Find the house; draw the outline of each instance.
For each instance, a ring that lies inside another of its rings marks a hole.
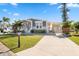
[[[60,22],[53,22],[52,26],[52,30],[56,33],[62,33],[62,26]]]
[[[32,33],[35,32],[33,33],[37,32],[35,33],[40,32],[38,33],[43,32],[48,33],[49,31],[49,23],[47,21],[34,19],[26,19],[28,20],[24,20],[23,19],[22,24],[21,30],[27,33]]]
[[[29,19],[20,21],[22,22],[22,26],[20,26],[20,31],[24,32],[25,33],[57,33],[62,32],[62,27],[60,23],[55,23],[54,21],[54,23],[43,20],[31,19],[33,18]],[[16,29],[16,24],[15,26],[12,27]],[[19,27],[18,26],[18,28],[19,28]]]

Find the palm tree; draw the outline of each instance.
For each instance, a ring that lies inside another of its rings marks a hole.
[[[66,3],[62,3],[62,9],[61,7],[62,11],[62,16],[63,22],[69,21],[68,20],[68,14],[67,14],[69,10],[67,7],[67,4]]]
[[[3,18],[3,22],[7,22],[8,24],[9,25],[10,25],[9,20],[10,22],[10,18],[4,17]]]
[[[70,29],[71,21],[68,20],[68,14],[67,14],[69,11],[68,7],[67,9],[67,4],[66,3],[62,3],[62,9],[61,7],[62,12],[62,16],[63,22],[62,30],[64,34],[69,34]]]
[[[3,18],[4,23],[5,22],[9,22],[10,18],[4,17]]]
[[[2,20],[4,25],[9,26],[10,25],[9,20],[10,22],[10,18],[5,17],[4,16]],[[7,25],[7,23],[8,23],[8,24]]]
[[[15,23],[13,25],[13,29],[15,33],[19,31],[20,31],[22,25],[22,21],[18,20],[20,21],[15,21]]]

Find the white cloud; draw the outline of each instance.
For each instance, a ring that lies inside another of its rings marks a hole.
[[[61,5],[60,5],[56,8],[59,9],[63,6]]]
[[[48,11],[44,10],[43,13],[46,13]]]
[[[79,4],[71,3],[66,5],[69,7],[79,7]]]
[[[9,3],[14,6],[18,6],[18,4],[16,3]]]
[[[67,7],[79,7],[79,4],[73,3],[69,3],[68,2]],[[57,7],[59,8],[58,9],[62,7],[62,5],[61,5]]]
[[[58,3],[49,3],[49,5],[56,5]]]
[[[17,13],[12,14],[15,16],[19,16],[21,14]]]
[[[8,12],[9,16],[11,13],[12,12]]]
[[[67,14],[70,14],[68,11]]]
[[[7,9],[3,9],[3,13],[4,12],[10,15],[11,13],[10,11],[9,13]]]
[[[7,9],[3,9],[3,12],[7,12]]]
[[[18,3],[0,3],[0,5],[8,5],[9,4],[14,6],[18,6]]]
[[[0,3],[0,5],[6,5],[6,3]]]

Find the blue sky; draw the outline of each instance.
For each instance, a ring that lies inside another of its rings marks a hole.
[[[60,10],[61,6],[62,5],[55,3],[5,3],[7,4],[4,3],[0,4],[0,19],[2,19],[2,17],[5,17],[3,16],[8,17],[11,19],[11,22],[15,21],[13,20],[18,20],[19,19],[24,20],[28,18],[30,18],[41,19],[50,21],[55,22],[61,22],[62,21],[61,14],[61,8]],[[70,10],[69,14],[68,12],[69,18],[71,20],[78,21],[79,19],[79,11],[78,13],[79,9],[79,5],[77,4],[67,4],[67,5]]]

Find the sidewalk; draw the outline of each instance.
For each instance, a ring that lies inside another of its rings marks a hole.
[[[4,45],[0,42],[0,56],[15,56],[15,55],[12,51],[8,51],[10,50]],[[3,54],[3,52],[4,52],[4,53]]]
[[[79,57],[79,46],[77,45],[73,42],[66,38],[59,38],[55,36],[50,36],[46,35],[48,36],[44,36],[38,44],[34,47],[20,52],[16,53],[18,56],[77,56],[78,55]]]

